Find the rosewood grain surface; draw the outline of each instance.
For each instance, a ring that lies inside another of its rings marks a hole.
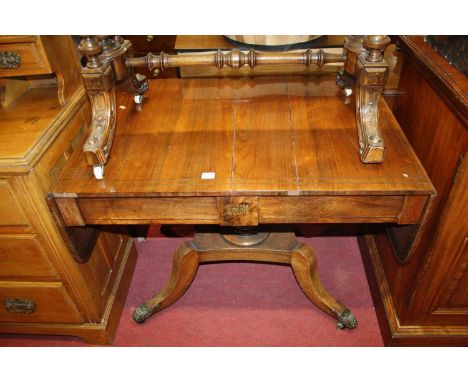
[[[363,165],[357,154],[354,102],[345,104],[331,75],[318,78],[290,77],[251,79],[166,79],[152,82],[141,111],[137,111],[132,97],[119,93],[117,101],[117,129],[110,159],[107,165],[104,179],[99,181],[94,178],[81,153],[75,153],[66,166],[53,190],[55,196],[104,197],[204,196],[249,195],[430,195],[434,189],[385,102],[381,106],[381,128],[387,147],[386,161],[382,164]],[[202,179],[202,173],[214,173],[214,179]]]

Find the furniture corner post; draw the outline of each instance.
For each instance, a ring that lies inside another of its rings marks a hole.
[[[103,52],[103,48],[95,37],[88,36],[84,36],[81,41],[78,49],[87,59],[87,63],[86,67],[82,69],[82,75],[86,91],[91,103],[92,111],[92,121],[89,135],[83,147],[84,154],[88,165],[93,166],[94,173],[97,179],[102,179],[103,175],[104,167],[108,160],[115,131],[115,112],[116,108],[115,93],[115,83],[114,74],[110,62],[101,60],[99,55]]]
[[[363,41],[363,46],[368,53],[358,55],[356,66],[356,83],[357,87],[356,98],[356,114],[359,145],[359,153],[361,161],[365,163],[380,163],[384,162],[385,145],[379,129],[378,117],[380,97],[384,86],[388,76],[389,68],[383,57],[383,53],[385,49],[390,42],[390,37],[382,35],[366,36]]]

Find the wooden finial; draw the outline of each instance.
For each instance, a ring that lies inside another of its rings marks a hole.
[[[364,38],[363,43],[363,47],[369,51],[365,59],[370,62],[379,62],[383,61],[383,53],[384,51],[391,41],[389,37],[384,35],[369,35]]]
[[[102,64],[98,56],[103,52],[103,49],[96,38],[92,36],[83,36],[83,37],[78,48],[79,52],[84,56],[86,56],[88,60],[87,65],[88,68],[96,68],[101,66]]]

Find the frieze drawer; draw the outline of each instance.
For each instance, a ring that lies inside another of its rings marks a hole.
[[[428,200],[426,195],[407,196],[403,195],[316,195],[312,196],[267,196],[231,197],[158,197],[124,198],[120,197],[104,198],[87,198],[59,197],[55,199],[66,225],[72,226],[88,224],[152,224],[156,223],[169,224],[215,224],[241,226],[250,226],[273,223],[336,223],[343,222],[345,216],[348,223],[377,222],[384,222],[406,224],[417,224]]]

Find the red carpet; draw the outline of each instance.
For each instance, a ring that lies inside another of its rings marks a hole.
[[[184,296],[172,306],[158,313],[141,325],[135,323],[131,318],[133,310],[142,302],[160,289],[169,277],[172,260],[171,254],[181,242],[189,239],[157,237],[137,244],[139,258],[115,340],[114,346],[382,346],[383,344],[360,254],[355,237],[333,237],[299,238],[315,249],[318,260],[318,268],[323,283],[329,292],[349,308],[359,321],[358,327],[353,330],[338,331],[335,327],[336,321],[315,307],[302,292],[289,266],[249,263],[222,263],[201,265],[193,283]],[[88,346],[77,338],[60,336],[27,336],[1,334],[0,346]]]

